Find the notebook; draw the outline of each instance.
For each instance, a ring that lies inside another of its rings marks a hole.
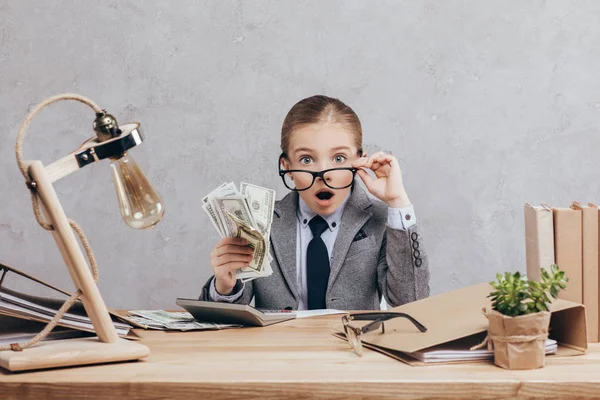
[[[261,327],[297,318],[296,317],[296,312],[289,310],[260,310],[248,305],[214,302],[197,300],[193,299],[177,298],[176,304],[185,309],[198,321],[203,322],[209,322],[225,324],[235,324],[247,326],[257,326]]]

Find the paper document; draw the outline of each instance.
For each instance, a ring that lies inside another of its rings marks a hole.
[[[26,296],[22,293],[20,298],[16,292],[3,289],[0,293],[0,314],[5,315],[10,315],[19,318],[32,319],[44,322],[48,322],[53,318],[58,309],[46,306],[44,303],[50,304],[55,300],[51,299],[37,298],[37,302],[31,301],[24,298],[34,299],[34,296]],[[66,327],[88,331],[95,331],[90,319],[86,316],[75,314],[68,311],[59,321],[60,324]],[[112,322],[119,336],[127,335],[131,327],[130,325],[118,322]]]
[[[435,351],[434,349],[417,351],[409,354],[413,357],[424,362],[444,362],[455,361],[482,360],[493,359],[494,355],[494,351],[486,348],[475,350],[471,350],[467,347],[461,349],[461,346],[456,346],[453,350],[451,347],[445,348],[442,346],[436,346]],[[555,354],[557,351],[557,341],[552,339],[546,339],[546,355],[551,354]]]
[[[44,327],[40,327],[38,332],[21,332],[17,331],[12,333],[0,333],[0,345],[4,345],[16,343],[22,343],[27,341],[31,339],[37,335]],[[51,331],[44,339],[44,341],[63,339],[75,338],[82,337],[86,336],[86,332],[81,331],[72,329],[66,330]],[[92,335],[88,333],[87,335]]]
[[[341,310],[333,309],[320,309],[316,310],[307,310],[295,311],[296,315],[296,318],[306,318],[318,316],[338,314],[346,314],[346,312]]]

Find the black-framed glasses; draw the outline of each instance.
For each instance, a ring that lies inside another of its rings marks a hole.
[[[285,156],[282,154],[279,159],[279,174],[287,188],[294,191],[303,191],[309,189],[314,183],[317,178],[321,178],[325,185],[330,188],[336,190],[348,188],[353,185],[354,179],[358,168],[350,167],[345,167],[333,168],[317,172],[313,171],[296,169],[286,170],[281,169],[281,159]]]
[[[406,318],[418,328],[420,332],[426,332],[427,328],[411,316],[405,313],[391,312],[373,312],[371,313],[349,314],[342,317],[343,326],[346,337],[351,347],[358,356],[362,356],[362,348],[361,335],[374,331],[381,327],[381,333],[384,334],[385,330],[384,321],[396,318]],[[361,327],[352,326],[349,322],[353,320],[373,320],[373,321]]]

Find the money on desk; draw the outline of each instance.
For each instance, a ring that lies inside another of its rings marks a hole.
[[[272,275],[271,263],[272,259],[270,252],[270,232],[275,202],[275,191],[241,181],[239,192],[234,182],[229,182],[222,184],[203,198],[203,209],[209,217],[213,225],[221,237],[240,237],[248,240],[249,245],[252,249],[254,258],[247,267],[236,270],[236,277],[245,282],[261,277]]]
[[[192,315],[187,312],[171,312],[163,310],[132,310],[126,318],[143,326],[147,329],[188,331],[191,330],[217,330],[234,327],[238,327],[241,325],[227,324],[218,324],[210,322],[204,322],[196,321]]]

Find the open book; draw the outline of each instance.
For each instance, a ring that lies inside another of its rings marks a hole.
[[[247,326],[265,326],[297,318],[295,311],[281,310],[260,310],[248,305],[203,301],[193,299],[177,298],[176,304],[185,309],[198,321],[225,324],[235,324]]]

